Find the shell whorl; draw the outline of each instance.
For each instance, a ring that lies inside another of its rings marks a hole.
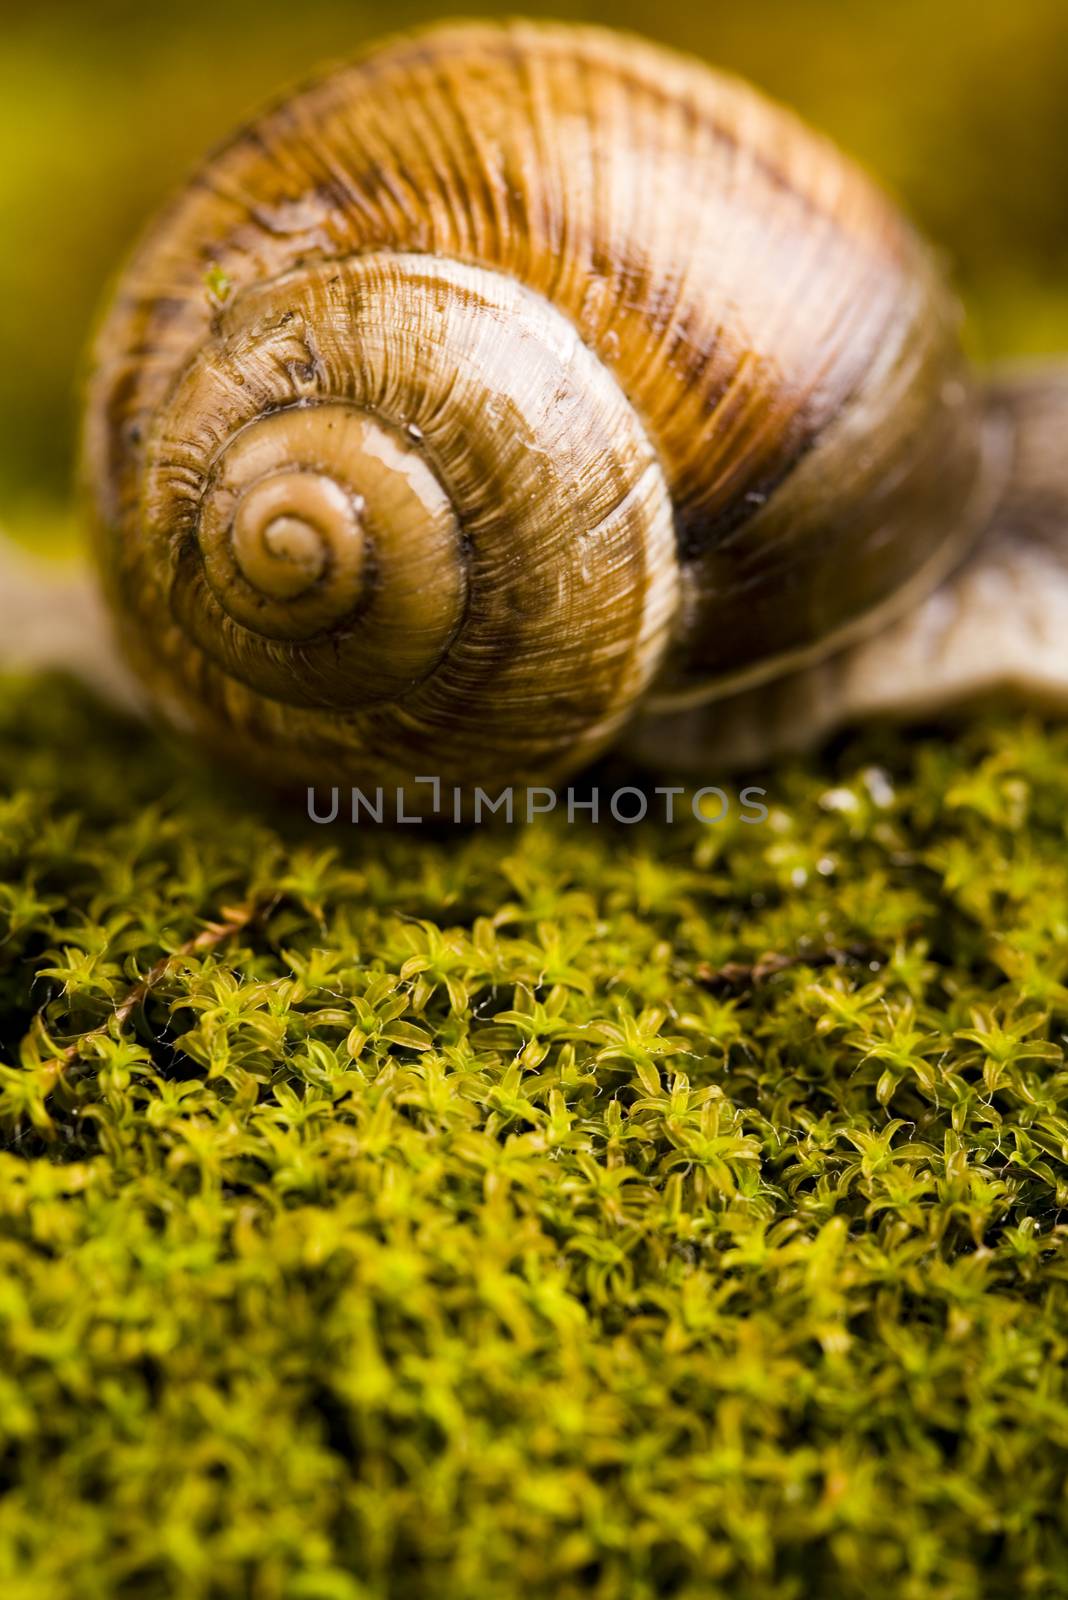
[[[156,543],[151,573],[167,586],[166,609],[208,660],[224,670],[231,694],[259,695],[270,709],[285,707],[287,740],[317,755],[337,718],[367,772],[495,775],[500,758],[518,773],[551,771],[559,749],[592,749],[607,737],[648,681],[675,606],[672,511],[656,458],[621,390],[559,312],[512,280],[459,263],[381,252],[271,279],[237,300],[170,395],[147,452],[143,496],[145,537]],[[353,769],[338,749],[338,771]]]
[[[254,765],[283,776],[408,777],[424,771],[474,781],[556,778],[600,749],[650,687],[678,697],[827,650],[915,586],[930,586],[973,535],[984,493],[975,397],[957,351],[955,314],[919,241],[876,190],[824,142],[744,86],[655,47],[593,29],[516,23],[451,25],[401,40],[279,102],[214,157],[144,239],[123,279],[97,341],[83,453],[103,566],[130,655],[165,711]]]

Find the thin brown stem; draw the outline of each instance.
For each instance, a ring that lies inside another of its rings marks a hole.
[[[105,1021],[78,1038],[62,1052],[59,1058],[60,1071],[72,1064],[92,1040],[106,1036],[114,1024],[120,1029],[175,965],[187,956],[218,948],[248,927],[264,910],[263,903],[253,903],[247,906],[222,908],[222,920],[209,923],[202,931],[155,964],[138,983],[134,985]]]
[[[696,969],[694,975],[698,984],[714,993],[741,993],[757,987],[779,972],[800,966],[819,968],[860,963],[883,963],[886,958],[886,952],[870,944],[855,944],[840,948],[832,947],[822,950],[789,955],[777,952],[765,952],[753,964],[729,962],[718,968],[702,962]]]

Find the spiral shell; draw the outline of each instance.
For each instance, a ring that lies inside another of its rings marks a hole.
[[[826,143],[744,86],[661,49],[595,29],[481,22],[442,27],[396,42],[280,101],[215,155],[146,236],[121,281],[96,343],[83,452],[100,557],[129,658],[169,718],[273,777],[378,780],[428,773],[464,781],[556,779],[600,750],[648,693],[678,699],[762,677],[831,648],[938,579],[972,538],[988,494],[977,399],[957,349],[956,314],[921,243],[882,196]]]

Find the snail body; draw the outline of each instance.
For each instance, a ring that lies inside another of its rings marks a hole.
[[[657,47],[597,29],[520,23],[446,25],[394,42],[277,103],[215,155],[147,233],[120,281],[95,343],[84,434],[84,474],[100,567],[124,652],[150,699],[171,722],[252,769],[288,781],[402,781],[425,771],[452,782],[553,782],[589,761],[644,709],[688,705],[803,671],[917,608],[976,544],[1010,476],[1011,418],[985,398],[960,353],[957,310],[924,244],[872,183],[823,140],[744,85]]]

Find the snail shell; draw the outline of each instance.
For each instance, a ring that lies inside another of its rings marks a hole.
[[[762,681],[844,645],[928,593],[965,552],[988,515],[999,461],[984,409],[958,349],[957,312],[922,242],[875,187],[824,141],[742,84],[654,46],[589,27],[480,23],[443,26],[396,41],[279,102],[217,152],[146,235],[119,283],[94,347],[83,460],[100,560],[123,646],[137,676],[169,720],[272,778],[378,781],[429,773],[464,782],[556,780],[604,747],[641,703],[681,703]]]

